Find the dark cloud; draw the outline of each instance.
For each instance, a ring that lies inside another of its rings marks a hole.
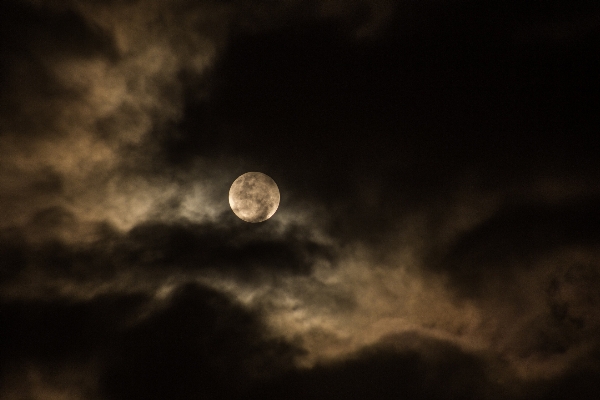
[[[0,241],[0,256],[3,261],[0,267],[0,282],[14,278],[25,268],[27,258],[25,240],[18,232],[5,231],[1,232]]]
[[[281,340],[266,338],[264,328],[256,315],[245,310],[217,292],[195,285],[186,285],[175,290],[168,299],[156,303],[145,294],[100,296],[88,301],[15,301],[2,303],[0,314],[2,321],[2,360],[4,385],[9,386],[10,372],[24,365],[48,365],[58,369],[69,363],[99,363],[98,391],[107,398],[186,399],[201,396],[205,398],[233,398],[253,379],[261,378],[290,367],[293,359],[299,350]],[[28,390],[22,387],[23,394]]]
[[[2,3],[2,27],[0,33],[4,51],[9,50],[14,53],[25,56],[68,57],[76,56],[85,57],[96,55],[115,55],[114,43],[111,35],[91,23],[73,9],[65,5],[61,7],[39,7],[27,2],[10,0]]]
[[[0,53],[2,57],[0,67],[3,90],[0,96],[3,106],[0,112],[0,125],[4,134],[8,132],[16,133],[23,137],[39,135],[53,127],[61,134],[60,129],[56,129],[56,114],[60,106],[59,98],[76,99],[79,95],[78,91],[64,86],[57,78],[49,66],[53,61],[71,58],[87,59],[94,57],[118,58],[112,36],[69,7],[60,7],[56,9],[49,7],[37,7],[26,2],[9,0],[0,5]]]
[[[300,226],[288,226],[281,232],[273,231],[269,221],[265,226],[250,225],[231,219],[232,225],[148,222],[136,226],[126,233],[120,233],[107,224],[97,224],[90,227],[93,233],[94,240],[87,243],[73,243],[70,231],[75,230],[81,222],[58,206],[39,211],[25,230],[12,228],[1,231],[0,250],[3,256],[2,279],[17,285],[30,279],[28,273],[39,271],[48,281],[48,288],[52,287],[55,279],[66,279],[73,283],[98,282],[112,282],[124,273],[146,271],[153,277],[157,275],[164,276],[172,272],[191,273],[205,273],[210,271],[225,276],[229,275],[241,279],[251,281],[269,276],[286,275],[309,275],[317,262],[335,262],[339,253],[334,247],[316,241],[306,229]]]
[[[141,294],[128,296],[106,296],[89,301],[73,302],[68,300],[14,301],[2,302],[2,317],[4,337],[3,344],[3,362],[9,367],[14,364],[33,361],[62,363],[70,359],[89,358],[100,344],[137,314],[142,306],[150,299]]]
[[[175,399],[194,398],[370,398],[541,399],[597,397],[600,273],[598,247],[600,237],[598,149],[594,140],[599,123],[600,11],[596,2],[419,1],[362,0],[225,2],[177,0],[135,1],[9,1],[0,4],[0,359],[3,398]],[[267,172],[282,190],[278,213],[262,224],[248,224],[236,218],[227,206],[227,190],[236,177],[247,171]]]
[[[204,396],[210,398],[225,398],[236,395],[238,391],[246,385],[249,378],[272,373],[275,368],[289,367],[296,350],[288,344],[276,340],[268,341],[263,339],[260,325],[253,316],[228,301],[218,294],[191,286],[187,286],[177,291],[169,306],[124,334],[119,347],[123,352],[117,355],[118,361],[117,368],[108,370],[103,382],[106,394],[112,398],[130,398],[134,396],[142,398],[192,398],[196,396]],[[149,346],[156,350],[149,352]]]
[[[490,218],[457,238],[448,251],[439,262],[434,262],[430,265],[448,272],[458,286],[462,286],[466,293],[475,294],[485,294],[487,282],[501,280],[508,282],[514,278],[514,273],[520,269],[534,268],[536,261],[546,254],[554,252],[558,249],[576,246],[587,248],[595,248],[600,240],[600,204],[596,198],[592,198],[563,204],[530,204],[507,208],[496,213]]]
[[[568,374],[557,382],[552,383],[546,394],[543,398],[549,400],[553,400],[567,397],[577,399],[585,399],[597,397],[600,393],[600,385],[598,385],[598,372],[597,365],[599,360],[597,352],[591,360],[590,365],[584,366],[580,366]]]
[[[388,399],[406,398],[417,399],[481,399],[510,398],[510,391],[493,382],[494,377],[490,376],[485,362],[477,357],[464,353],[459,349],[446,343],[432,341],[426,346],[433,349],[428,356],[418,351],[400,350],[385,344],[366,349],[346,360],[326,365],[321,365],[306,371],[293,371],[270,382],[258,391],[254,398],[273,399],[279,398],[302,399],[329,399],[333,397],[341,397],[351,399],[365,399],[369,398]]]
[[[281,235],[271,232],[268,226],[264,228],[235,222],[232,226],[223,226],[149,223],[137,226],[131,230],[116,247],[112,257],[119,259],[124,258],[124,264],[162,268],[213,269],[249,276],[256,272],[263,271],[283,273],[306,274],[310,272],[313,264],[319,259],[334,260],[336,250],[312,240],[308,231],[299,226],[288,227]]]
[[[340,396],[351,399],[366,399],[375,397],[382,399],[410,398],[415,399],[557,399],[567,397],[581,400],[591,398],[600,393],[600,389],[596,383],[598,374],[597,355],[593,354],[584,362],[574,367],[561,378],[551,381],[543,379],[527,382],[501,373],[503,360],[491,359],[483,354],[474,355],[444,341],[428,339],[412,333],[387,337],[376,345],[366,348],[342,361],[319,365],[309,370],[292,370],[266,381],[257,387],[250,398],[273,399],[283,398],[300,399],[327,399]],[[415,345],[418,351],[410,348]]]

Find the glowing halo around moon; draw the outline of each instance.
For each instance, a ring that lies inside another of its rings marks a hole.
[[[258,172],[248,172],[238,177],[233,183],[229,192],[229,203],[234,213],[241,219],[247,222],[256,223],[265,221],[273,216],[279,206],[280,198],[280,193],[277,185],[272,178],[265,174]]]

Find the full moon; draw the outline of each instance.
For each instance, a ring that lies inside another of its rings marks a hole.
[[[265,174],[258,172],[248,172],[238,177],[233,183],[229,192],[229,202],[232,210],[239,218],[247,222],[255,223],[262,222],[273,216],[279,206],[280,198],[280,193],[277,185],[272,178]]]

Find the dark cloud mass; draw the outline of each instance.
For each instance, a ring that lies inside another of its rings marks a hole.
[[[438,263],[438,267],[448,269],[456,278],[456,285],[468,285],[471,290],[484,290],[486,279],[509,279],[514,269],[533,268],[532,259],[538,259],[545,254],[554,252],[558,249],[579,246],[585,248],[596,248],[600,241],[600,203],[595,199],[585,199],[568,204],[555,205],[539,204],[523,206],[498,211],[495,215],[458,238],[449,251],[444,255],[444,259]]]
[[[212,399],[591,399],[600,396],[600,167],[596,137],[600,123],[600,6],[593,1],[526,2],[343,0],[320,1],[86,0],[10,0],[0,3],[0,399]],[[266,222],[249,224],[236,217],[227,203],[230,184],[250,170],[265,173],[276,181],[282,197],[277,212]]]
[[[174,293],[167,304],[153,310],[153,300],[144,294],[98,296],[92,300],[83,302],[55,301],[16,301],[3,304],[1,313],[4,333],[3,348],[3,364],[25,370],[27,382],[29,370],[41,365],[40,369],[60,370],[70,365],[84,365],[89,362],[99,364],[102,372],[96,379],[97,391],[109,398],[137,398],[146,399],[207,397],[212,398],[229,398],[238,396],[250,378],[256,379],[290,367],[292,358],[299,350],[289,344],[264,338],[261,325],[253,314],[241,309],[216,292],[194,285],[184,285]],[[16,398],[35,392],[35,388],[22,387]],[[4,383],[9,386],[13,383],[8,376]],[[60,387],[66,382],[55,382]]]

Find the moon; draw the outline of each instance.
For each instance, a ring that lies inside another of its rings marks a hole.
[[[229,203],[234,213],[241,219],[247,222],[256,223],[265,221],[273,216],[279,206],[280,198],[280,193],[277,185],[274,180],[267,175],[260,172],[247,172],[236,179],[233,183],[229,192]]]

